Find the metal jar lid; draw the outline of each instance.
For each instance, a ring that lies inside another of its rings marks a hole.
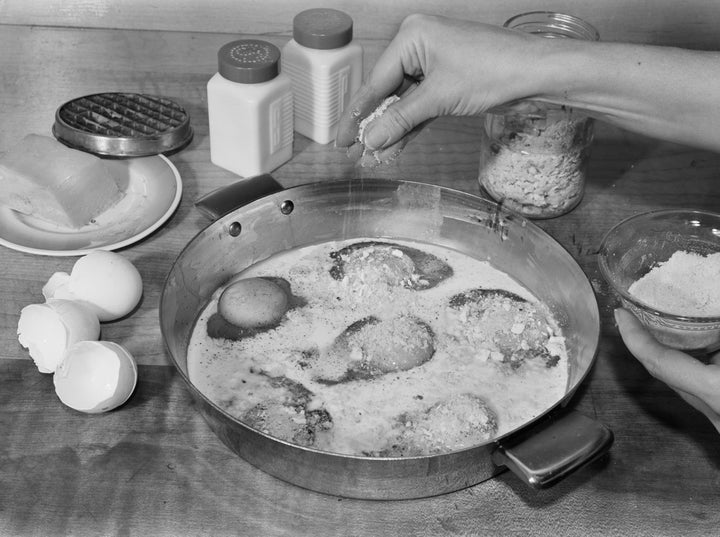
[[[353,37],[353,20],[349,15],[339,10],[328,8],[312,8],[299,13],[293,19],[293,39],[299,44],[308,48],[328,50],[342,47],[350,43]]]
[[[131,93],[98,93],[74,99],[63,104],[56,110],[53,134],[58,140],[71,147],[100,155],[120,157],[133,157],[153,155],[172,152],[184,147],[194,137],[187,112],[176,103],[166,98],[150,95]]]

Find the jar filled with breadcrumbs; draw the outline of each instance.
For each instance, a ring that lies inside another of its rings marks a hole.
[[[593,136],[593,120],[581,111],[570,107],[526,100],[505,113],[489,113],[485,115],[479,173],[479,185],[488,195],[508,209],[530,218],[553,218],[567,213],[577,206],[584,194],[586,170]],[[505,27],[527,32],[545,38],[568,38],[597,41],[600,35],[591,25],[576,17],[555,12],[532,12],[513,17],[505,23]]]

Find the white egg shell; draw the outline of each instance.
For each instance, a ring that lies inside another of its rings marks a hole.
[[[142,278],[136,267],[128,260],[121,255],[110,251],[96,250],[78,259],[69,275],[61,272],[53,274],[43,288],[43,293],[46,298],[61,298],[79,301],[91,308],[102,322],[112,321],[127,315],[136,307],[142,295]]]
[[[132,394],[137,384],[137,365],[131,354],[123,347],[117,343],[105,341],[81,341],[68,348],[54,376],[54,384],[56,393],[62,402],[69,407],[85,413],[102,413],[118,407],[127,401]]]
[[[58,367],[67,348],[79,341],[100,339],[100,323],[94,312],[81,304],[73,301],[61,299],[50,299],[46,303],[28,305],[21,310],[17,331],[18,339],[21,345],[29,350],[30,355],[41,373],[53,373]]]
[[[50,278],[46,284],[42,288],[42,294],[46,299],[59,298],[72,299],[75,297],[68,296],[67,286],[71,276],[65,272],[55,272]]]

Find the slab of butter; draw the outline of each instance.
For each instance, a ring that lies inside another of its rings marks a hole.
[[[118,202],[123,195],[101,159],[91,154],[69,148],[51,137],[31,134],[25,137],[14,147],[0,157],[0,203],[18,212],[65,227],[79,228],[88,224],[97,216]]]

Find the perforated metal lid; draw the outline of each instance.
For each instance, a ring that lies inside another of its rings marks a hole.
[[[230,42],[221,47],[218,52],[218,71],[221,76],[233,82],[248,84],[262,83],[274,79],[279,73],[280,50],[274,45],[263,40],[253,39],[245,39]]]
[[[187,112],[175,102],[162,97],[132,93],[99,93],[74,99],[63,104],[56,110],[53,134],[58,140],[72,147],[100,155],[122,157],[132,157],[153,155],[171,152],[185,146],[192,139],[193,133]]]

